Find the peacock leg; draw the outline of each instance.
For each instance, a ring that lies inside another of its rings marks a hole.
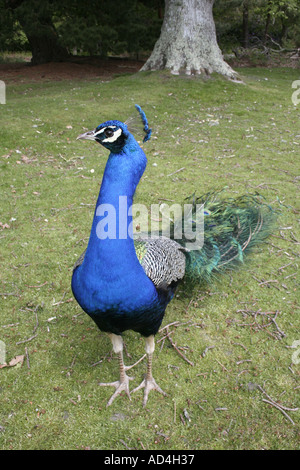
[[[112,342],[114,352],[118,355],[120,375],[120,379],[117,381],[109,383],[100,383],[97,385],[104,386],[115,386],[116,390],[108,401],[107,406],[110,406],[116,397],[125,391],[127,395],[131,400],[130,394],[129,385],[129,380],[133,379],[127,375],[125,371],[134,366],[125,367],[123,357],[123,341],[121,336],[113,334],[109,334],[110,338]]]
[[[141,362],[146,356],[146,354],[144,354],[139,360],[132,365],[130,366],[124,366],[125,370],[126,371],[131,369]]]
[[[144,393],[143,406],[145,407],[147,402],[149,393],[151,390],[155,390],[159,392],[165,396],[167,395],[157,384],[153,377],[152,372],[152,362],[153,354],[155,347],[154,336],[152,335],[146,338],[145,348],[147,355],[147,373],[145,378],[139,386],[132,391],[132,393],[141,389],[141,388],[145,388]]]

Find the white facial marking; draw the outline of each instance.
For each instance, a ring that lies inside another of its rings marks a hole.
[[[116,126],[107,126],[109,127],[105,127],[96,132],[95,132],[94,136],[96,136],[103,133],[107,128],[116,129]]]
[[[101,143],[111,143],[116,141],[122,133],[122,130],[121,129],[117,129],[119,130],[115,131],[113,136],[105,139],[101,141],[103,142]]]

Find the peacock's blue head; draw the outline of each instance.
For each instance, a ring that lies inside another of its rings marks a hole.
[[[77,137],[77,139],[93,140],[99,143],[109,150],[113,153],[119,153],[125,145],[129,134],[126,124],[115,120],[110,120],[112,121],[107,121],[101,124],[93,130],[82,134]]]
[[[131,136],[126,124],[116,120],[111,120],[105,122],[101,124],[95,129],[93,131],[89,131],[78,136],[77,139],[93,140],[98,142],[113,153],[119,153],[127,143],[127,139]],[[139,114],[140,120],[143,126],[143,130],[144,136],[143,141],[145,142],[150,139],[152,131],[148,126],[148,122],[146,116],[144,112],[139,105],[135,105],[136,108]]]

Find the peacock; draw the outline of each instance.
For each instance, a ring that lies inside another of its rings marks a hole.
[[[124,391],[130,399],[132,393],[144,388],[143,407],[147,403],[149,392],[154,389],[165,396],[166,394],[155,381],[152,372],[152,363],[155,346],[155,336],[161,325],[167,306],[172,299],[179,283],[183,282],[187,289],[210,280],[214,274],[243,261],[245,253],[270,234],[273,220],[273,210],[256,195],[248,195],[235,198],[222,198],[219,193],[213,192],[200,197],[192,196],[185,201],[194,209],[199,205],[204,208],[204,241],[201,246],[191,249],[186,236],[178,237],[176,231],[176,220],[171,226],[168,238],[160,231],[152,237],[140,235],[133,237],[132,208],[134,194],[146,167],[147,157],[126,123],[116,120],[109,120],[76,138],[95,141],[110,151],[104,172],[87,247],[74,266],[71,285],[75,299],[101,330],[109,335],[114,351],[119,361],[119,380],[98,385],[116,387],[107,404],[111,405],[116,397]],[[138,363],[128,366],[124,365],[122,333],[127,330],[132,330],[144,336],[147,361],[146,375],[140,385],[130,392],[128,370]],[[152,136],[145,113],[139,105],[135,105],[143,127],[143,142],[147,142]],[[195,227],[197,217],[195,210],[190,210],[189,223]],[[117,216],[110,219],[112,213]]]

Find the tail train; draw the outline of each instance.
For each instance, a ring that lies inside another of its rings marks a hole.
[[[244,262],[247,254],[269,236],[274,229],[276,217],[275,211],[263,201],[262,196],[255,194],[249,194],[234,198],[224,198],[220,197],[221,192],[211,192],[197,198],[193,197],[187,198],[187,202],[192,203],[195,209],[197,203],[204,206],[204,242],[200,250],[187,250],[185,277],[189,284],[195,285],[204,282],[209,282],[214,274],[224,271]],[[176,240],[185,249],[188,241],[184,238],[176,239],[174,229],[171,233],[171,238]]]

